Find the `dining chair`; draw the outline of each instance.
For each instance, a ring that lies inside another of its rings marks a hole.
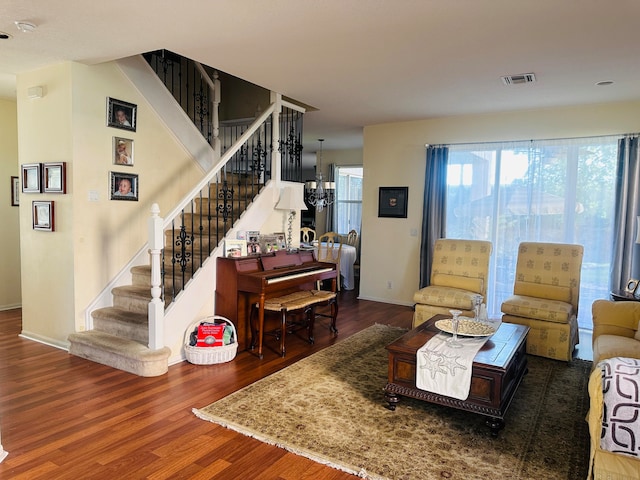
[[[316,231],[313,229],[309,227],[302,227],[300,228],[301,236],[301,242],[306,244],[310,244],[311,243],[315,240],[316,236]]]
[[[337,282],[337,290],[339,291],[341,287],[340,270],[340,266],[342,245],[339,234],[335,232],[328,232],[318,237],[317,253],[316,256],[318,261],[328,262],[336,264]]]
[[[353,229],[348,232],[345,240],[347,244],[353,246],[356,250],[356,257],[355,261],[353,265],[354,271],[354,276],[359,278],[360,268],[360,258],[358,244],[358,235],[357,230]]]

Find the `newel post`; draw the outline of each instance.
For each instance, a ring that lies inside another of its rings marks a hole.
[[[161,254],[164,246],[163,233],[163,219],[159,216],[160,210],[159,205],[154,203],[151,208],[151,216],[148,222],[149,250],[151,269],[151,295],[152,299],[148,307],[149,337],[149,349],[156,350],[164,347],[164,305],[161,298]]]

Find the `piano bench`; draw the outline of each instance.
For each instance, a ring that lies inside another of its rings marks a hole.
[[[285,341],[286,333],[292,333],[301,328],[307,328],[309,343],[314,344],[315,307],[323,305],[331,305],[331,315],[327,315],[332,319],[331,326],[331,331],[337,333],[336,324],[337,310],[337,296],[335,292],[320,290],[305,290],[294,292],[286,295],[265,300],[264,307],[264,312],[280,312],[280,327],[272,332],[265,332],[269,334],[273,334],[280,339],[280,352],[283,358],[285,354]],[[264,335],[260,335],[255,314],[259,306],[254,304],[251,316],[251,328],[252,332],[251,349],[255,348],[256,340]],[[294,321],[292,317],[303,316],[300,321]],[[259,345],[258,353],[262,353],[262,345]]]

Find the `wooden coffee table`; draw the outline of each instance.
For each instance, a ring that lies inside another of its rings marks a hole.
[[[465,401],[418,389],[416,385],[416,353],[427,341],[440,332],[435,326],[435,321],[450,317],[443,315],[438,315],[408,332],[397,340],[387,346],[389,363],[388,368],[388,382],[385,388],[385,396],[391,410],[395,410],[401,396],[410,397],[483,415],[489,417],[486,422],[495,437],[504,426],[504,416],[523,377],[527,371],[526,340],[529,328],[521,325],[506,323],[502,323],[497,332],[490,337],[476,356],[473,361],[470,394]]]

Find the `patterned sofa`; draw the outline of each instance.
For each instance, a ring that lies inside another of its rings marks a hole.
[[[486,298],[487,280],[490,256],[492,248],[491,242],[476,240],[439,239],[435,242],[430,281],[430,285],[420,289],[414,294],[415,310],[413,322],[413,328],[438,314],[450,315],[448,310],[453,309],[461,310],[465,316],[474,316],[474,297],[479,294]]]
[[[640,479],[640,438],[634,437],[634,430],[629,426],[635,426],[636,435],[640,424],[638,419],[630,423],[620,424],[622,429],[619,437],[622,443],[630,443],[630,439],[635,438],[635,457],[625,453],[615,453],[601,447],[604,431],[614,429],[617,423],[612,415],[620,415],[604,409],[603,377],[607,383],[607,391],[612,389],[611,385],[623,385],[633,398],[629,398],[624,401],[633,409],[626,411],[626,415],[640,415],[640,367],[634,370],[634,366],[623,366],[624,381],[611,381],[617,365],[613,362],[640,359],[640,333],[638,329],[640,318],[640,302],[614,302],[606,300],[597,300],[592,304],[593,324],[593,340],[594,368],[589,381],[590,408],[588,418],[591,441],[590,479],[623,480]],[[609,416],[603,424],[603,415]]]
[[[559,360],[571,361],[574,349],[579,340],[577,319],[583,249],[581,245],[554,243],[522,242],[519,246],[514,287],[514,295],[506,299],[501,305],[502,321],[524,325],[530,328],[526,343],[527,353]]]

